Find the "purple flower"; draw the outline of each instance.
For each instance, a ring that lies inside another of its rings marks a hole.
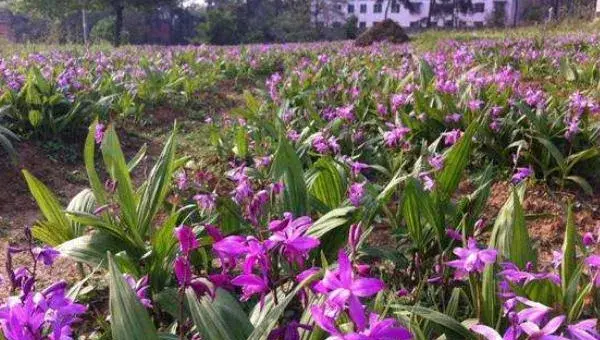
[[[517,317],[518,323],[529,322],[538,325],[551,313],[552,309],[540,303],[536,302],[520,297],[516,297],[516,300],[526,306],[526,307],[521,310],[517,313]]]
[[[435,181],[427,174],[423,174],[420,176],[423,186],[424,190],[429,192],[433,190],[435,186]]]
[[[97,123],[95,127],[95,134],[94,136],[96,144],[101,144],[104,138],[105,130],[105,125],[101,123]]]
[[[301,266],[304,264],[304,260],[308,257],[308,253],[313,249],[319,246],[320,242],[317,238],[304,235],[305,233],[312,224],[307,216],[291,222],[284,230],[276,231],[269,239],[275,246],[279,246],[283,255],[287,258],[290,263],[295,263]],[[300,220],[300,223],[293,223],[299,220]],[[306,219],[308,219],[308,223],[305,223]]]
[[[561,251],[553,251],[552,253],[553,257],[552,262],[553,266],[555,269],[559,268],[562,263],[564,255]]]
[[[600,287],[600,255],[589,255],[584,261],[584,263],[588,266],[590,270],[590,274],[592,277],[594,284],[595,287]]]
[[[475,222],[474,226],[476,230],[483,230],[486,226],[486,221],[484,219],[480,218]]]
[[[396,320],[392,318],[388,318],[381,320],[378,314],[371,313],[369,317],[369,324],[368,328],[362,329],[357,333],[352,333],[348,334],[343,338],[350,340],[354,339],[359,340],[365,339],[374,340],[408,340],[412,339],[412,335],[407,329],[398,326]]]
[[[462,241],[462,234],[455,229],[451,228],[446,228],[446,235],[452,239],[456,241]]]
[[[562,339],[567,339],[557,336],[551,337],[560,327],[563,323],[566,317],[564,316],[557,316],[549,321],[544,327],[540,328],[540,325],[533,322],[527,322],[520,324],[520,328],[527,334],[529,335],[530,339]]]
[[[453,129],[452,131],[446,132],[442,134],[444,137],[444,142],[446,146],[450,146],[455,144],[460,138],[462,135],[462,131],[458,129]]]
[[[458,247],[453,250],[454,254],[458,256],[458,260],[451,261],[447,262],[447,265],[456,269],[455,278],[462,279],[470,273],[477,272],[481,273],[486,265],[493,264],[496,260],[497,250],[493,249],[479,249],[474,238],[469,238],[467,244],[467,248],[462,248]]]
[[[353,224],[350,226],[348,240],[348,244],[354,253],[357,249],[358,244],[361,238],[362,232],[362,231],[360,223],[356,224]]]
[[[339,340],[343,339],[343,335],[337,328],[335,324],[335,319],[326,313],[323,308],[316,306],[311,306],[311,314],[313,319],[318,326],[332,336],[328,339],[335,340]]]
[[[453,113],[455,114],[450,114],[445,117],[444,119],[446,123],[450,123],[454,122],[455,123],[459,122],[462,118],[462,115],[458,113]]]
[[[178,282],[181,287],[186,287],[190,284],[192,277],[192,273],[191,266],[187,258],[180,256],[175,261],[174,265],[174,269]]]
[[[47,337],[53,339],[71,339],[72,330],[71,328],[74,323],[79,320],[78,316],[82,314],[86,311],[86,307],[80,304],[75,303],[66,296],[66,282],[60,281],[46,288],[43,292],[28,294],[22,297],[9,297],[6,303],[0,306],[0,324],[4,336],[9,340],[27,340],[44,339]]]
[[[251,198],[253,195],[253,191],[252,186],[249,180],[245,175],[241,175],[237,183],[237,185],[233,193],[234,195],[234,200],[239,204],[243,203],[246,199]]]
[[[544,98],[544,94],[543,91],[539,90],[528,89],[525,94],[525,100],[526,102],[529,106],[536,107],[543,103]]]
[[[282,231],[287,228],[297,229],[298,228],[302,228],[306,226],[309,226],[312,222],[311,218],[307,216],[300,217],[296,219],[293,219],[293,215],[289,212],[285,212],[283,220],[272,220],[268,226],[269,230],[273,232]]]
[[[383,137],[385,144],[389,147],[394,148],[400,145],[400,142],[404,140],[406,135],[410,132],[410,129],[401,125],[396,126],[392,125],[391,128],[393,128],[389,131],[384,132]]]
[[[407,105],[410,101],[410,97],[408,95],[404,94],[394,94],[391,99],[391,105],[392,111],[396,111],[399,107],[403,105]]]
[[[600,335],[597,330],[597,319],[587,319],[589,320],[584,320],[572,325],[567,326],[567,332],[571,337],[572,339],[577,340],[589,340],[600,339]]]
[[[501,264],[503,270],[498,274],[504,277],[504,279],[511,283],[517,284],[521,285],[526,284],[537,279],[536,275],[527,271],[523,271],[518,268],[515,264],[508,262]]]
[[[309,331],[313,328],[309,325],[301,324],[294,320],[287,324],[275,329],[271,332],[267,338],[267,340],[300,340],[299,328],[301,328]]]
[[[468,106],[471,111],[475,111],[479,110],[484,103],[483,101],[475,99],[476,100],[473,100],[469,101]]]
[[[353,183],[348,190],[348,197],[350,201],[355,207],[359,207],[364,196],[365,192],[364,188],[365,184],[364,182],[362,183]]]
[[[44,246],[43,248],[37,247],[32,250],[38,261],[41,259],[45,266],[51,266],[55,263],[56,258],[60,256],[60,252],[56,250],[49,246]]]
[[[193,197],[200,209],[206,210],[208,212],[213,211],[216,206],[216,195],[212,193],[208,193],[210,194],[198,194]]]
[[[149,285],[148,282],[148,277],[147,275],[141,278],[136,282],[134,277],[128,274],[124,274],[125,281],[127,282],[129,286],[133,289],[142,305],[148,308],[152,308],[152,304],[148,296]]]
[[[470,326],[470,330],[483,336],[484,339],[489,340],[514,340],[518,339],[522,333],[521,329],[519,327],[509,326],[506,330],[504,336],[502,336],[494,329],[490,327],[483,325],[480,324],[476,325]]]
[[[188,180],[185,171],[180,171],[176,176],[176,180],[177,186],[179,190],[184,190],[187,188],[188,184]]]
[[[383,116],[387,116],[388,112],[387,107],[385,105],[378,103],[377,106],[377,111],[379,115]]]
[[[442,169],[444,165],[444,156],[439,154],[437,154],[428,158],[428,162],[432,168],[438,171]]]
[[[347,105],[349,106],[340,107],[336,109],[336,116],[339,118],[344,119],[349,121],[353,121],[355,118],[353,113],[354,107],[353,105]]]
[[[470,330],[478,334],[482,335],[484,339],[489,340],[502,340],[503,338],[496,330],[492,328],[485,325],[479,324],[470,327]]]
[[[595,238],[593,234],[589,232],[587,232],[583,235],[582,240],[582,242],[584,246],[588,247],[594,245],[596,242]]]
[[[532,175],[533,171],[531,167],[520,167],[518,168],[517,168],[515,173],[512,177],[512,181],[515,185],[521,182]]]
[[[269,288],[268,281],[265,277],[260,277],[256,275],[252,274],[245,274],[237,277],[232,280],[231,283],[236,286],[242,287],[242,300],[245,301],[249,300],[253,295],[260,294],[261,296],[261,303],[265,302],[264,301],[264,296],[269,292]]]
[[[326,271],[323,279],[314,286],[315,291],[323,294],[327,294],[327,303],[335,309],[339,311],[344,309],[348,306],[350,318],[358,325],[364,324],[365,320],[364,309],[359,299],[360,298],[373,296],[384,288],[384,283],[380,279],[370,278],[357,278],[353,272],[350,260],[344,250],[340,250],[338,254],[338,268],[333,271]]]
[[[188,227],[184,225],[182,225],[174,229],[175,235],[179,242],[180,247],[180,251],[184,254],[189,255],[190,252],[198,248],[199,244],[196,238],[196,236],[192,228]]]
[[[356,161],[349,160],[348,163],[350,166],[352,174],[355,177],[359,176],[363,170],[369,168],[369,165],[367,164]]]

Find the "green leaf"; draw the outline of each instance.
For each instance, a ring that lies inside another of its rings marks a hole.
[[[35,128],[39,126],[42,120],[42,113],[38,110],[30,110],[28,116],[30,124]]]
[[[261,340],[266,339],[268,335],[276,326],[277,322],[281,317],[289,304],[296,296],[300,290],[310,283],[317,277],[321,275],[321,273],[315,273],[296,286],[289,294],[276,305],[274,303],[264,306],[268,311],[260,323],[256,325],[254,330],[247,340]]]
[[[294,149],[289,143],[284,135],[280,133],[279,140],[279,144],[275,154],[271,169],[271,177],[275,180],[283,180],[285,187],[284,191],[285,209],[294,213],[295,216],[301,216],[306,215],[308,206],[308,198],[302,164]]]
[[[335,229],[346,224],[349,220],[349,214],[353,212],[357,208],[353,207],[343,207],[332,210],[328,213],[324,215],[315,222],[307,232],[307,236],[315,237],[320,239],[326,234]]]
[[[600,156],[600,148],[596,147],[593,147],[569,156],[568,156],[566,160],[567,166],[565,175],[569,173],[574,166],[581,161],[582,161],[594,158]]]
[[[563,255],[563,259],[561,263],[561,283],[563,295],[567,294],[567,290],[577,266],[576,250],[577,234],[573,213],[572,205],[570,204],[567,209],[567,221],[564,240],[562,248]]]
[[[55,196],[45,185],[26,170],[22,171],[30,191],[47,221],[37,224],[32,231],[35,237],[52,246],[56,246],[73,238],[73,231],[70,223],[63,211],[63,209]]]
[[[591,195],[593,194],[593,189],[589,182],[582,177],[573,175],[565,177],[565,179],[573,182],[580,186],[580,187],[586,194]]]
[[[421,220],[421,210],[423,208],[423,201],[427,200],[427,197],[421,197],[425,195],[420,189],[416,179],[412,178],[407,181],[402,202],[402,214],[407,226],[409,236],[419,249],[423,249],[425,245],[424,229]]]
[[[331,158],[321,158],[314,164],[307,174],[307,178],[306,181],[309,193],[311,194],[321,202],[328,206],[329,209],[333,209],[339,206],[345,198],[346,187],[345,174],[339,173],[344,170],[339,169]]]
[[[475,336],[464,326],[459,322],[453,318],[431,309],[419,306],[392,305],[392,308],[400,312],[407,312],[413,315],[415,315],[441,326],[442,329],[447,339],[467,339],[476,340]]]
[[[138,151],[134,157],[128,162],[127,166],[129,171],[131,172],[136,168],[146,155],[147,149],[148,148],[146,142]]]
[[[207,296],[203,296],[200,300],[196,297],[196,293],[189,287],[186,292],[186,296],[192,318],[197,330],[204,339],[225,340],[244,340],[248,338],[253,331],[253,327],[248,318],[236,300],[226,291],[218,289],[214,300]]]
[[[494,265],[490,265],[485,268],[482,276],[481,297],[482,301],[481,312],[481,322],[490,327],[495,327],[497,320],[500,304],[498,300],[497,291],[496,269]]]
[[[56,249],[61,252],[62,255],[69,257],[78,262],[86,263],[92,266],[96,266],[102,263],[103,266],[107,266],[108,263],[106,257],[107,250],[114,254],[128,249],[124,246],[122,240],[105,233],[92,233],[71,240],[61,244]]]
[[[85,213],[92,213],[95,209],[96,204],[96,200],[93,192],[89,189],[84,189],[75,196],[71,200],[66,209],[68,211],[80,212]],[[81,225],[81,224],[71,220],[71,227],[73,231],[73,235],[77,237],[82,235],[85,225]]]
[[[562,58],[560,64],[560,69],[565,79],[570,82],[575,81],[578,79],[578,74],[576,70],[574,69],[566,58]]]
[[[421,59],[419,62],[419,76],[420,86],[422,90],[425,90],[429,84],[434,80],[435,74],[432,68],[429,64],[425,59]]]
[[[139,225],[136,214],[136,200],[128,168],[120,144],[119,140],[113,125],[109,125],[105,133],[104,140],[101,147],[106,167],[112,179],[116,181],[116,191],[118,199],[119,207],[121,211],[124,222],[131,229],[138,230]]]
[[[577,296],[577,298],[571,308],[568,312],[568,318],[569,322],[573,322],[579,319],[582,313],[585,301],[588,297],[588,295],[592,292],[593,286],[593,282],[590,282],[581,290]]]
[[[146,235],[149,231],[151,224],[155,217],[157,212],[164,202],[169,190],[172,177],[175,170],[175,158],[176,144],[175,140],[176,132],[176,126],[166,143],[143,188],[140,198],[139,204],[137,208],[137,229],[140,235]]]
[[[514,263],[521,268],[525,268],[527,262],[536,263],[536,255],[535,250],[531,248],[531,243],[525,221],[524,211],[521,203],[525,194],[525,187],[523,184],[518,187],[514,188],[512,194],[501,209],[495,222],[490,239],[489,246],[496,249],[508,260]]]
[[[84,148],[84,161],[87,174],[90,185],[94,193],[96,200],[100,206],[106,204],[104,188],[102,184],[95,168],[95,131],[97,123],[97,121],[90,125]]]
[[[540,137],[536,137],[536,141],[537,140],[545,147],[555,160],[556,161],[558,166],[562,169],[564,169],[566,165],[564,157],[557,147],[550,141],[546,139]]]
[[[239,125],[236,129],[235,138],[235,145],[233,149],[233,152],[241,159],[245,159],[247,155],[248,151],[248,140],[244,127],[240,126]]]
[[[473,121],[460,139],[447,153],[445,157],[445,162],[443,170],[438,174],[436,182],[437,188],[436,192],[441,192],[442,198],[447,198],[451,197],[458,187],[463,174],[463,172],[469,163],[473,144],[473,138],[479,127],[479,123],[477,121]]]
[[[155,339],[159,339],[153,323],[144,307],[140,302],[136,294],[125,281],[122,274],[117,267],[110,252],[108,255],[110,280],[109,281],[109,302],[111,321],[111,334],[114,339],[150,340]]]

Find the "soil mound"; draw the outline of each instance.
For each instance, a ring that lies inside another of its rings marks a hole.
[[[378,23],[357,37],[354,45],[361,46],[368,46],[376,42],[387,41],[396,44],[408,42],[409,38],[404,31],[403,28],[391,19],[387,19]]]

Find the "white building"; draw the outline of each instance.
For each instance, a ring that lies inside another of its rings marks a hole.
[[[431,3],[435,1],[435,6],[452,6],[452,0],[411,0],[412,11],[399,4],[393,5],[392,0],[321,0],[321,2],[328,2],[328,6],[320,6],[317,20],[327,24],[344,21],[351,16],[357,16],[359,28],[367,28],[373,26],[373,24],[384,20],[386,16],[386,8],[388,9],[387,18],[391,19],[404,27],[418,28],[427,26]],[[506,24],[512,24],[514,18],[515,0],[472,0],[472,9],[463,14],[457,11],[455,15],[432,16],[432,21],[441,27],[482,27],[489,23],[496,16]]]

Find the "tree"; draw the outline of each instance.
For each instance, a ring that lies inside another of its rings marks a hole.
[[[115,16],[115,20],[114,45],[118,47],[121,43],[121,36],[123,28],[123,14],[125,7],[148,8],[156,8],[162,6],[175,6],[180,4],[180,0],[94,0],[99,2],[104,6],[112,8]]]
[[[87,11],[94,8],[95,4],[95,0],[15,0],[12,4],[14,10],[18,12],[25,13],[31,16],[35,16],[44,18],[56,23],[58,23],[64,20],[75,12],[81,11],[82,19],[82,29],[84,42],[87,42],[87,35],[89,31],[87,25]]]
[[[410,0],[389,0],[385,1],[387,2],[384,16],[384,20],[388,18],[389,11],[391,7],[398,6],[400,5],[412,12],[414,8]],[[378,1],[383,1],[381,0],[375,0]]]
[[[87,17],[86,13],[91,9],[111,8],[115,16],[115,21],[114,44],[118,46],[121,42],[121,35],[123,28],[123,12],[126,7],[133,7],[142,9],[147,8],[157,8],[161,6],[178,6],[181,0],[15,0],[14,4],[14,8],[22,12],[39,15],[54,21],[59,21],[75,11],[81,11],[84,41],[87,41],[87,35],[88,31],[87,24]]]
[[[454,0],[450,2],[446,1],[438,2],[441,0],[431,0],[428,16],[428,27],[431,26],[433,19],[439,20],[439,18],[443,18],[448,16],[452,16],[453,26],[456,27],[456,13],[466,13],[472,9],[472,4],[471,0]]]

